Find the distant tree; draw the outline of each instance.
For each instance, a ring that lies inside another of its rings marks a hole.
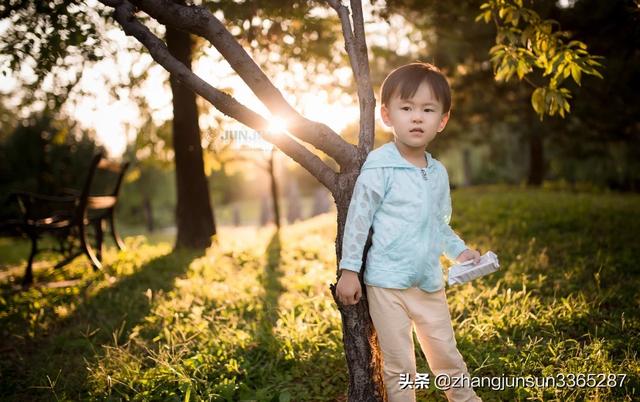
[[[273,210],[270,201],[270,197],[264,196],[260,198],[261,213],[260,216],[260,226],[264,226],[273,221]]]
[[[389,0],[382,14],[386,17],[393,13],[400,13],[413,23],[417,29],[427,33],[424,37],[430,55],[439,65],[447,70],[453,82],[455,116],[447,130],[447,134],[440,143],[445,147],[452,142],[458,141],[461,134],[475,145],[493,141],[492,148],[500,148],[503,136],[487,137],[487,132],[498,123],[507,122],[513,134],[522,138],[528,145],[528,155],[520,155],[519,159],[529,160],[527,184],[536,186],[541,184],[545,174],[544,140],[553,125],[540,122],[545,115],[563,117],[569,112],[572,87],[570,79],[580,86],[583,74],[602,77],[599,71],[601,57],[588,53],[586,43],[576,39],[550,17],[558,8],[557,1],[546,1],[524,2],[520,0],[478,0],[450,3],[427,0]],[[469,166],[471,153],[463,151],[463,166]],[[524,85],[503,85],[512,82],[515,77]],[[463,181],[471,182],[468,171]],[[501,82],[500,86],[491,85],[494,80]],[[539,117],[532,116],[532,111]]]
[[[266,157],[248,157],[242,153],[242,148],[235,150],[230,150],[233,141],[221,146],[221,149],[215,151],[215,161],[223,167],[233,163],[245,163],[252,167],[256,167],[269,175],[269,183],[270,201],[261,196],[261,217],[260,222],[263,226],[272,220],[280,230],[281,225],[281,218],[279,194],[279,187],[276,169],[277,149],[273,146]]]
[[[295,180],[291,180],[288,185],[287,198],[287,223],[293,223],[302,218],[301,204],[299,186]]]
[[[232,207],[232,221],[234,226],[240,226],[241,222],[240,210],[237,204],[234,204]]]
[[[591,181],[619,190],[640,191],[640,130],[637,117],[640,113],[640,92],[636,90],[640,85],[640,15],[637,1],[629,0],[601,1],[591,0],[570,1],[571,7],[550,7],[552,18],[558,21],[578,39],[589,44],[589,48],[595,53],[604,56],[603,60],[605,80],[583,78],[581,85],[574,84],[572,90],[575,98],[567,124],[555,119],[552,127],[556,134],[551,138],[555,159],[554,168],[556,173],[570,182]]]
[[[175,75],[171,73],[170,82],[173,108],[172,131],[173,146],[175,153],[177,195],[176,216],[177,235],[176,246],[181,247],[191,247],[203,249],[211,246],[211,237],[216,234],[214,216],[210,201],[208,184],[204,172],[204,164],[196,98],[196,94]],[[190,33],[168,26],[166,33],[166,41],[168,50],[174,58],[190,70],[193,54],[193,43]],[[185,4],[183,0],[179,0],[179,4]]]
[[[171,126],[169,122],[157,128],[150,116],[138,131],[135,139],[126,148],[124,156],[131,164],[126,180],[131,186],[135,188],[139,196],[138,207],[142,209],[146,228],[149,232],[153,232],[157,226],[154,211],[154,207],[162,193],[166,191],[165,179],[172,166],[171,137]]]
[[[553,116],[558,113],[563,118],[571,109],[570,104],[571,92],[565,80],[570,77],[577,85],[581,85],[582,74],[603,77],[597,69],[603,65],[596,60],[603,58],[589,53],[584,42],[577,40],[571,40],[571,33],[560,29],[557,21],[541,18],[539,14],[531,8],[524,6],[523,0],[491,0],[483,3],[480,7],[482,11],[475,19],[494,23],[497,29],[496,44],[490,50],[496,80],[508,81],[513,76],[528,83],[534,89],[531,95],[531,104],[541,121],[545,115]],[[541,125],[530,122],[534,129],[531,134],[530,159],[531,166],[528,180],[529,184],[540,185],[544,177],[544,164],[542,130]]]

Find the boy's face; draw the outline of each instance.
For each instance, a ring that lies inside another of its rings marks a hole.
[[[383,122],[394,129],[396,140],[411,148],[419,148],[424,149],[446,125],[449,118],[449,112],[443,114],[442,105],[434,96],[430,86],[427,82],[422,82],[411,99],[401,99],[398,91],[390,97],[389,105],[382,105],[381,114]]]

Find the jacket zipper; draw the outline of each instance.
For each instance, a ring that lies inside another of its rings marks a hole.
[[[424,279],[427,266],[427,262],[425,258],[426,253],[425,251],[428,246],[429,231],[426,225],[422,225],[421,230],[422,234],[421,238],[424,237],[427,241],[420,247],[416,270],[416,278],[414,282],[414,286],[418,286]],[[428,183],[427,172],[427,168],[416,168],[420,186],[422,199],[426,200],[424,208],[421,208],[421,214],[419,222],[422,222],[425,218],[425,214],[428,221],[429,213],[427,210],[429,207],[429,203],[427,199],[428,195],[427,187]]]

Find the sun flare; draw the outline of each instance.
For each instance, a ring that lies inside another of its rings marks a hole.
[[[267,129],[270,132],[274,134],[284,133],[288,130],[287,126],[288,124],[286,120],[282,118],[273,116],[269,119],[269,123]]]

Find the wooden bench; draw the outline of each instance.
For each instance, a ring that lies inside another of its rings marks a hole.
[[[81,254],[85,254],[95,270],[102,269],[102,249],[104,226],[107,222],[116,245],[120,249],[124,249],[124,245],[116,230],[114,214],[122,181],[129,164],[110,161],[104,158],[102,154],[98,154],[92,159],[81,191],[67,190],[65,195],[55,196],[24,192],[11,193],[7,202],[16,204],[20,215],[13,219],[7,219],[0,223],[0,232],[4,234],[20,234],[31,239],[31,251],[22,282],[23,287],[33,284],[33,275],[32,266],[35,255],[42,250],[38,248],[38,240],[46,234],[56,238],[58,247],[53,249],[64,255],[64,259],[56,265],[56,269],[64,266]],[[90,244],[87,229],[91,226],[95,229],[95,248]],[[102,188],[96,192],[97,181],[102,184]],[[97,180],[97,175],[106,180]]]

